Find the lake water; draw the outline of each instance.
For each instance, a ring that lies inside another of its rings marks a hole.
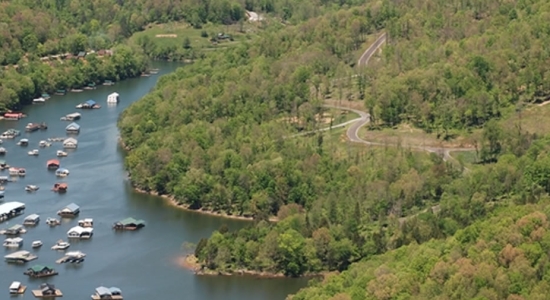
[[[25,108],[28,117],[18,121],[0,121],[0,133],[10,128],[21,130],[22,135],[13,140],[4,140],[3,146],[9,151],[4,158],[10,166],[27,168],[27,176],[6,184],[4,202],[19,201],[26,204],[26,214],[0,224],[0,228],[6,228],[16,224],[21,224],[25,216],[34,213],[41,215],[41,223],[21,236],[24,240],[24,246],[19,250],[27,250],[38,254],[38,259],[21,266],[0,262],[0,295],[0,299],[8,299],[8,287],[12,281],[19,281],[28,286],[26,293],[16,299],[35,299],[30,292],[43,282],[53,283],[64,293],[63,299],[89,299],[98,286],[114,286],[121,289],[126,300],[153,299],[157,300],[192,299],[284,299],[288,293],[294,293],[306,284],[306,279],[262,279],[247,277],[198,276],[178,266],[175,260],[182,255],[182,243],[187,242],[196,243],[202,237],[207,237],[224,223],[233,230],[248,225],[245,221],[224,219],[181,210],[168,205],[161,198],[137,193],[129,185],[123,165],[123,152],[118,145],[117,118],[126,106],[142,97],[153,88],[159,76],[174,70],[178,65],[173,63],[155,62],[152,67],[160,68],[160,74],[118,82],[113,86],[100,86],[95,90],[52,97],[46,104],[34,105]],[[61,166],[70,170],[70,176],[60,181],[52,171],[47,170],[46,161],[56,157],[56,151],[62,149],[62,144],[58,142],[47,148],[41,148],[38,157],[28,156],[27,151],[38,148],[39,141],[52,137],[66,137],[65,128],[70,122],[60,121],[60,116],[79,111],[83,116],[77,123],[81,125],[81,131],[76,137],[79,143],[77,150],[68,150],[69,156],[60,158]],[[71,246],[67,251],[79,250],[87,254],[86,260],[79,265],[55,264],[55,260],[63,256],[63,252],[50,250],[58,239],[67,239],[66,232],[82,218],[94,218],[94,234],[91,240],[79,241],[70,240]],[[80,206],[81,214],[73,220],[63,219],[61,226],[51,228],[44,223],[47,217],[57,217],[56,212],[72,202]],[[136,232],[116,232],[112,230],[112,223],[127,217],[133,217],[145,220],[148,226]],[[59,271],[59,275],[40,279],[30,279],[22,273],[34,264],[51,265]],[[48,130],[25,133],[24,129],[27,122],[47,122]],[[91,98],[103,107],[99,109],[77,110],[74,106]],[[65,194],[58,194],[51,191],[53,184],[59,181],[67,182],[69,191]],[[121,103],[112,107],[106,104],[107,95],[115,91],[120,94]],[[40,189],[33,193],[25,192],[24,187],[28,184],[38,185]],[[41,240],[44,244],[39,250],[30,249],[33,240]],[[15,145],[22,138],[28,138],[30,142],[28,148]],[[16,251],[5,249],[3,255]],[[0,175],[7,175],[7,171],[1,171]]]

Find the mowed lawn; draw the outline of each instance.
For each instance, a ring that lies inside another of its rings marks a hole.
[[[154,41],[162,44],[166,46],[174,46],[181,47],[184,43],[185,38],[189,39],[191,47],[197,49],[212,49],[223,48],[238,44],[240,41],[247,40],[254,38],[259,30],[257,25],[249,23],[230,25],[222,25],[206,24],[200,29],[193,28],[190,24],[183,22],[175,22],[164,24],[151,24],[143,31],[135,33],[129,40],[136,42],[141,37],[145,35],[150,37]],[[230,35],[234,40],[225,39],[220,39],[217,44],[212,42],[211,38],[219,34],[223,34]],[[207,33],[208,37],[202,37],[203,33]]]

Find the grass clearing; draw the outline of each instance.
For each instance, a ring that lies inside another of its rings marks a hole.
[[[534,133],[544,135],[550,132],[550,105],[541,105],[530,105],[525,108],[520,112],[510,112],[508,117],[501,120],[501,126],[505,131],[516,130],[518,126],[521,126],[522,130],[533,134]]]
[[[184,22],[173,22],[164,24],[151,24],[143,31],[135,33],[129,40],[135,43],[143,36],[147,36],[155,43],[167,47],[181,47],[184,43],[185,38],[189,39],[191,48],[200,49],[211,50],[230,47],[236,45],[241,41],[253,39],[257,34],[260,29],[257,24],[248,23],[229,25],[224,25],[206,24],[200,29],[196,29],[189,24]],[[211,42],[211,38],[219,35],[217,34],[226,34],[231,36],[233,40],[228,39],[223,39],[216,43]],[[207,36],[204,36],[205,32]]]

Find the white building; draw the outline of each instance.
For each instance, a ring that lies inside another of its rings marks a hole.
[[[107,103],[109,103],[114,104],[119,102],[119,94],[115,92],[113,93],[109,95],[108,95],[107,99]]]

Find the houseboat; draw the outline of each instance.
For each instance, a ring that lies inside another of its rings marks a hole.
[[[0,160],[0,170],[9,169],[9,165],[7,164],[5,160]]]
[[[48,94],[46,93],[44,93],[40,96],[43,98],[47,100],[52,97]]]
[[[18,113],[12,112],[14,113],[5,113],[4,116],[4,120],[19,120],[25,116],[23,113]]]
[[[93,219],[91,218],[86,218],[78,221],[78,226],[85,228],[89,228],[93,227]]]
[[[0,234],[9,235],[13,236],[26,233],[28,231],[22,226],[24,225],[16,224],[6,229],[1,230],[0,233]]]
[[[33,103],[36,104],[41,104],[46,102],[46,99],[42,97],[37,98],[33,99]]]
[[[55,183],[52,189],[55,192],[63,193],[67,191],[68,187],[67,183]]]
[[[8,152],[7,151],[4,147],[0,147],[0,155],[4,155]]]
[[[63,295],[61,290],[56,288],[55,285],[48,283],[41,283],[38,290],[32,290],[32,293],[34,297],[39,298],[47,298],[49,299],[58,297],[62,297]]]
[[[65,250],[70,247],[70,243],[64,241],[62,240],[58,240],[55,245],[50,248],[53,250]]]
[[[64,89],[58,89],[57,91],[56,89],[55,95],[64,95],[66,94],[66,90]]]
[[[59,160],[55,159],[50,159],[49,161],[48,159],[46,166],[47,164],[47,169],[53,170],[57,170],[60,166],[60,164]]]
[[[68,238],[77,239],[90,239],[93,235],[93,228],[86,228],[78,226],[74,226],[76,227],[71,228],[67,233]]]
[[[9,202],[1,204],[0,205],[0,222],[5,221],[11,218],[15,217],[24,213],[25,208],[25,204],[20,202]]]
[[[39,248],[43,245],[42,241],[38,240],[34,241],[33,241],[31,245],[31,247],[37,249],[35,248]]]
[[[23,243],[23,238],[19,237],[14,237],[16,238],[8,238],[4,240],[3,245],[4,247],[9,248],[18,248],[22,247]]]
[[[74,263],[78,264],[84,261],[86,256],[86,254],[80,251],[68,251],[70,252],[66,252],[64,256],[56,261],[57,264],[66,263]]]
[[[106,287],[101,286],[96,288],[95,293],[90,297],[94,300],[102,300],[106,299],[113,300],[123,300],[123,298],[122,293],[120,289],[115,287],[108,288]]]
[[[81,118],[81,114],[77,112],[69,114],[68,114],[60,119],[63,121],[75,121],[80,119]]]
[[[103,85],[108,86],[114,85],[114,82],[110,80],[105,80],[103,83]]]
[[[39,130],[45,130],[48,128],[47,124],[43,122],[44,123],[28,123],[25,128],[25,131],[28,132],[33,132]]]
[[[38,256],[33,254],[28,251],[24,250],[14,252],[4,256],[5,261],[9,263],[23,263],[28,262],[34,260],[38,258]]]
[[[68,169],[64,168],[60,168],[56,170],[56,173],[55,171],[57,177],[67,177],[70,173]]]
[[[29,142],[29,140],[25,138],[23,139],[21,139],[17,144],[17,145],[21,146],[25,147],[23,146],[28,146]]]
[[[0,199],[3,199],[5,196],[5,191],[2,189],[0,192]]]
[[[58,275],[58,272],[52,267],[44,265],[34,265],[26,270],[23,274],[28,276],[30,277],[37,278],[53,276]]]
[[[28,151],[28,155],[31,156],[37,156],[39,155],[39,151],[38,149],[34,149],[30,151]]]
[[[137,220],[133,218],[127,218],[120,221],[116,222],[113,226],[114,229],[119,230],[136,230],[144,227],[146,223],[142,220]]]
[[[41,140],[39,143],[39,147],[43,148],[48,147],[52,146],[50,145],[52,144],[44,140]]]
[[[10,167],[9,170],[9,175],[14,176],[18,176],[22,177],[26,176],[26,169],[22,168]]]
[[[53,218],[49,218],[51,217],[47,218],[46,223],[48,225],[52,227],[56,226],[61,224],[60,220]]]
[[[58,150],[56,153],[57,157],[65,157],[69,154],[68,153],[61,150]]]
[[[78,109],[100,109],[98,108],[102,107],[93,100],[87,100],[86,102],[78,104],[76,107]]]
[[[34,185],[26,185],[25,190],[29,192],[33,192],[38,190],[39,188],[38,186]]]
[[[40,220],[40,216],[37,214],[32,214],[24,218],[23,225],[28,226],[34,226],[38,224]]]
[[[63,147],[66,149],[76,149],[78,145],[78,141],[76,139],[72,138],[67,138],[67,139],[63,141]]]
[[[83,92],[84,90],[85,89],[78,88],[74,88],[70,90],[70,92],[77,93]]]
[[[69,124],[66,128],[66,132],[69,134],[76,134],[80,132],[80,125],[76,123],[72,122],[74,123]]]
[[[79,206],[73,203],[71,203],[61,210],[58,211],[58,215],[62,216],[63,217],[73,217],[77,216],[80,212],[80,210]]]
[[[12,139],[20,135],[20,131],[15,129],[8,129],[0,135],[0,138],[5,139]]]
[[[21,282],[17,281],[13,281],[9,287],[9,292],[11,295],[24,294],[26,290],[26,286],[22,285]]]
[[[117,104],[119,101],[119,94],[115,92],[110,94],[109,94],[107,98],[107,103],[112,104]]]

